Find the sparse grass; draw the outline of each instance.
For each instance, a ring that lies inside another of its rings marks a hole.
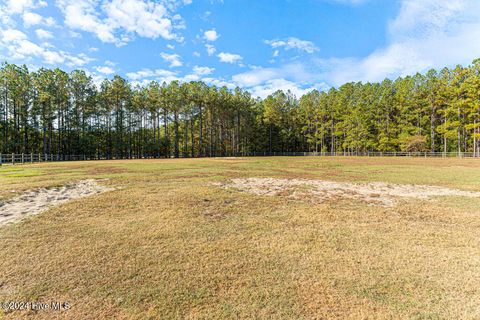
[[[106,184],[122,188],[115,191],[71,202],[16,224],[0,227],[0,301],[69,301],[73,308],[64,312],[14,312],[5,314],[5,318],[72,319],[213,319],[238,318],[290,319],[480,319],[480,199],[452,197],[430,201],[410,200],[392,208],[365,206],[362,202],[340,201],[320,204],[277,197],[259,196],[216,187],[211,184],[234,178],[262,177],[301,178],[357,182],[383,181],[393,183],[427,184],[480,191],[480,161],[464,159],[308,158],[251,158],[245,159],[199,159],[49,163],[0,168],[0,198],[9,198],[28,189],[55,186],[87,178],[109,178]]]

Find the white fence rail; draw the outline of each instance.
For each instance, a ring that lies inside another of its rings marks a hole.
[[[464,152],[460,153],[456,152],[446,152],[448,153],[440,152],[332,152],[264,152],[254,152],[246,155],[247,156],[303,156],[336,157],[352,157],[356,156],[361,157],[415,157],[438,158],[472,158],[476,157],[480,158],[480,152],[475,153],[471,152]]]
[[[329,152],[251,152],[232,155],[215,155],[215,157],[266,157],[289,156],[333,157],[413,157],[436,158],[480,158],[480,153],[467,152],[463,153],[452,152],[448,153],[438,152],[337,152],[333,153]],[[40,162],[65,161],[107,160],[130,159],[146,159],[155,157],[138,157],[134,156],[124,157],[89,156],[85,155],[69,155],[25,153],[19,154],[0,154],[0,166],[4,164],[9,164],[13,165]]]
[[[12,164],[12,165],[29,163],[40,162],[63,161],[70,161],[89,160],[84,156],[74,156],[70,155],[62,156],[64,155],[41,154],[26,153],[18,154],[13,153],[11,154],[0,154],[0,165],[5,164]]]

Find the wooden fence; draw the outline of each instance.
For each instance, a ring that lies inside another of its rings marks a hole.
[[[18,154],[13,153],[11,154],[0,154],[0,165],[7,164],[13,164],[11,165],[39,162],[64,161],[74,161],[89,160],[84,156],[73,156],[69,155],[63,156],[64,155],[41,154],[26,153]]]
[[[266,157],[289,156],[333,157],[413,157],[436,158],[480,158],[480,153],[475,154],[472,152],[459,153],[455,152],[446,153],[440,152],[337,152],[333,153],[329,152],[251,152],[232,155],[216,155],[213,157]],[[163,157],[145,157],[129,156],[125,157],[117,156],[105,156],[73,155],[45,154],[39,154],[27,153],[17,154],[13,153],[11,154],[0,154],[0,166],[4,164],[11,164],[11,165],[42,162],[67,161],[109,160],[132,159],[142,159],[165,158]]]
[[[437,158],[472,158],[476,157],[480,158],[480,152],[475,153],[471,152],[464,152],[460,153],[456,152],[446,152],[448,153],[440,152],[349,152],[345,151],[345,152],[274,152],[255,152],[245,155],[248,156],[308,156],[331,157],[355,157],[353,156],[362,157],[414,157]]]

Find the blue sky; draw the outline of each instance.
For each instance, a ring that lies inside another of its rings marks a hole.
[[[24,63],[33,69],[41,67],[59,67],[67,71],[77,68],[87,70],[96,81],[118,74],[128,79],[134,84],[145,84],[152,80],[167,81],[178,79],[182,81],[202,80],[210,84],[232,88],[238,86],[250,90],[254,96],[263,97],[278,89],[291,90],[298,96],[312,89],[326,89],[351,81],[380,81],[386,77],[395,77],[458,64],[467,64],[480,56],[480,0],[260,0],[256,1],[232,0],[0,0],[0,59],[13,63]]]

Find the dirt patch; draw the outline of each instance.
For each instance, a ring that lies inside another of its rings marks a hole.
[[[109,166],[101,166],[93,168],[87,172],[90,175],[109,174],[118,174],[126,172],[126,169],[117,167]]]
[[[298,200],[304,199],[316,202],[333,201],[342,199],[363,201],[370,205],[393,206],[397,204],[398,199],[403,198],[428,199],[436,197],[449,196],[480,197],[480,192],[475,192],[434,186],[389,184],[380,182],[357,184],[352,183],[299,179],[252,178],[245,179],[233,179],[229,182],[219,185],[224,188],[233,188],[241,191],[259,195],[276,196],[280,196]]]
[[[113,190],[113,189],[98,184],[97,180],[90,179],[56,188],[44,188],[30,191],[20,196],[7,201],[0,202],[0,226],[6,224],[16,222],[28,216],[41,213],[49,209],[50,207],[59,205],[75,199],[81,198]]]

